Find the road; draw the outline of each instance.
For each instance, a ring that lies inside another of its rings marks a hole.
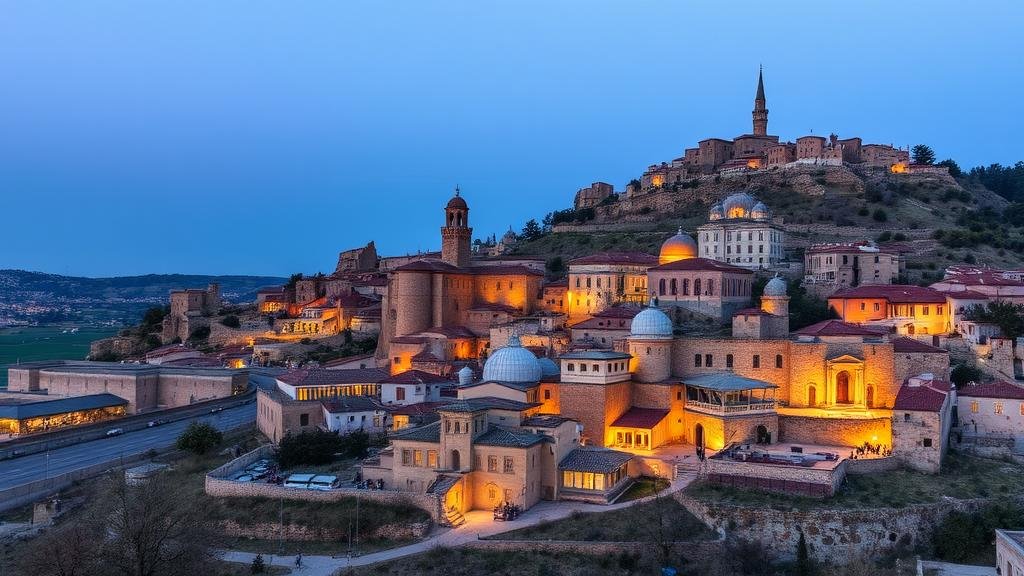
[[[252,403],[191,419],[172,422],[159,426],[55,449],[48,452],[32,454],[0,462],[0,491],[105,462],[116,464],[120,458],[143,453],[151,449],[161,450],[172,446],[190,422],[195,420],[208,422],[222,430],[232,429],[255,421],[257,404]],[[116,428],[116,422],[111,422],[111,428]]]

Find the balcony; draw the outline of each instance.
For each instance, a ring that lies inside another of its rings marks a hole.
[[[752,400],[748,402],[731,402],[727,403],[709,402],[688,399],[685,404],[686,408],[695,411],[709,414],[725,416],[730,415],[769,413],[775,411],[777,407],[777,401],[773,399],[761,400]]]

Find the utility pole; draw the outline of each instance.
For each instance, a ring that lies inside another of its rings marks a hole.
[[[358,547],[358,537],[359,515],[359,506],[360,500],[357,493],[356,498],[356,503],[355,526],[355,542]]]

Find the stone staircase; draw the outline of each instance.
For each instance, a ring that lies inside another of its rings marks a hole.
[[[466,523],[466,521],[463,515],[455,509],[450,509],[445,512],[445,523],[452,528],[456,528]]]
[[[700,461],[694,458],[691,458],[675,464],[675,476],[677,481],[682,481],[688,484],[693,481],[699,478],[700,472]]]

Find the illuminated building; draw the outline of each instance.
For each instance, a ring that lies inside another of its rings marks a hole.
[[[749,269],[769,268],[782,262],[785,257],[784,249],[785,235],[781,227],[771,221],[771,214],[767,206],[751,195],[743,192],[739,192],[730,195],[710,208],[707,222],[696,229],[700,257],[728,263]]]
[[[102,393],[82,396],[49,399],[44,396],[24,394],[6,394],[0,397],[0,434],[16,435],[55,430],[61,428],[94,423],[125,416],[128,402],[124,399],[112,394]]]

